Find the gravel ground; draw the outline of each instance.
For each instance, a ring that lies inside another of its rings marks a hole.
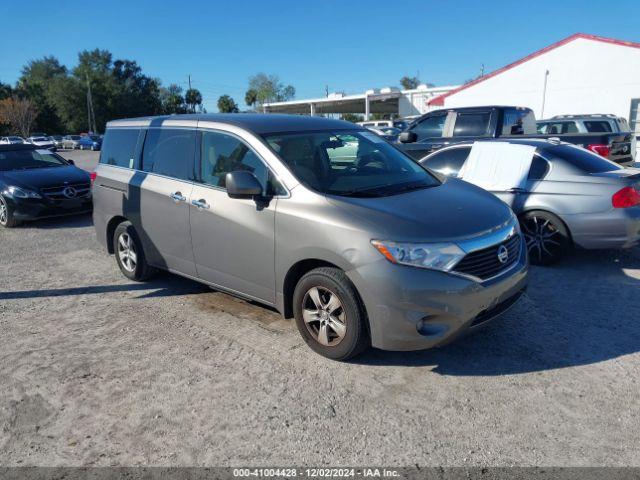
[[[121,275],[114,261],[97,244],[89,215],[76,218],[40,221],[0,233],[0,465],[46,465],[50,466],[109,465],[201,466],[292,465],[522,465],[593,465],[640,466],[640,323],[640,250],[621,252],[577,252],[556,268],[533,268],[529,293],[514,309],[487,328],[442,349],[407,353],[371,351],[351,363],[336,363],[317,356],[305,346],[293,325],[275,312],[166,273],[148,284],[134,284]]]

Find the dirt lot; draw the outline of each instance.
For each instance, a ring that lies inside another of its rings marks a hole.
[[[443,349],[409,353],[370,352],[353,363],[343,364],[323,359],[305,347],[293,325],[275,313],[168,274],[146,284],[133,284],[120,274],[113,259],[98,247],[89,216],[70,219],[41,221],[0,233],[0,465],[374,465],[640,465],[640,322],[640,252],[578,252],[557,268],[533,268],[529,293],[517,307],[488,328]]]

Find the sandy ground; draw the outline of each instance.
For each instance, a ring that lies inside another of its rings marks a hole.
[[[326,360],[307,349],[293,326],[271,310],[218,293],[196,283],[166,274],[147,284],[132,283],[120,274],[113,259],[98,247],[89,215],[76,218],[40,221],[0,233],[0,465],[76,466],[81,465],[232,465],[466,465],[640,465],[640,249],[627,252],[579,252],[555,268],[533,268],[529,292],[520,304],[487,328],[444,349],[411,353],[370,352],[349,364]]]

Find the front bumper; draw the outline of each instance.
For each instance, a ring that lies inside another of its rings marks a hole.
[[[563,215],[562,219],[568,225],[574,244],[587,249],[605,249],[630,248],[640,243],[640,206],[629,208],[615,209],[602,213]]]
[[[90,196],[71,199],[59,200],[51,200],[46,198],[40,199],[23,199],[7,197],[5,199],[13,211],[14,218],[18,220],[34,220],[44,218],[85,213],[92,211],[92,198]]]
[[[476,328],[503,313],[515,303],[525,290],[528,282],[528,264],[523,241],[517,263],[507,271],[486,282],[478,282],[453,274],[393,264],[384,259],[369,264],[347,273],[363,299],[369,319],[372,346],[386,350],[406,351],[424,349],[443,345],[465,333]]]

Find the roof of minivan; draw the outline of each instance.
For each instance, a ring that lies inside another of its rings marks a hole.
[[[346,130],[363,129],[358,125],[346,121],[299,115],[273,114],[229,113],[231,114],[186,114],[136,118],[116,120],[107,123],[107,127],[130,126],[160,126],[166,121],[170,121],[173,126],[176,122],[185,121],[185,123],[200,122],[213,122],[230,124],[258,134],[303,131],[326,130]]]

